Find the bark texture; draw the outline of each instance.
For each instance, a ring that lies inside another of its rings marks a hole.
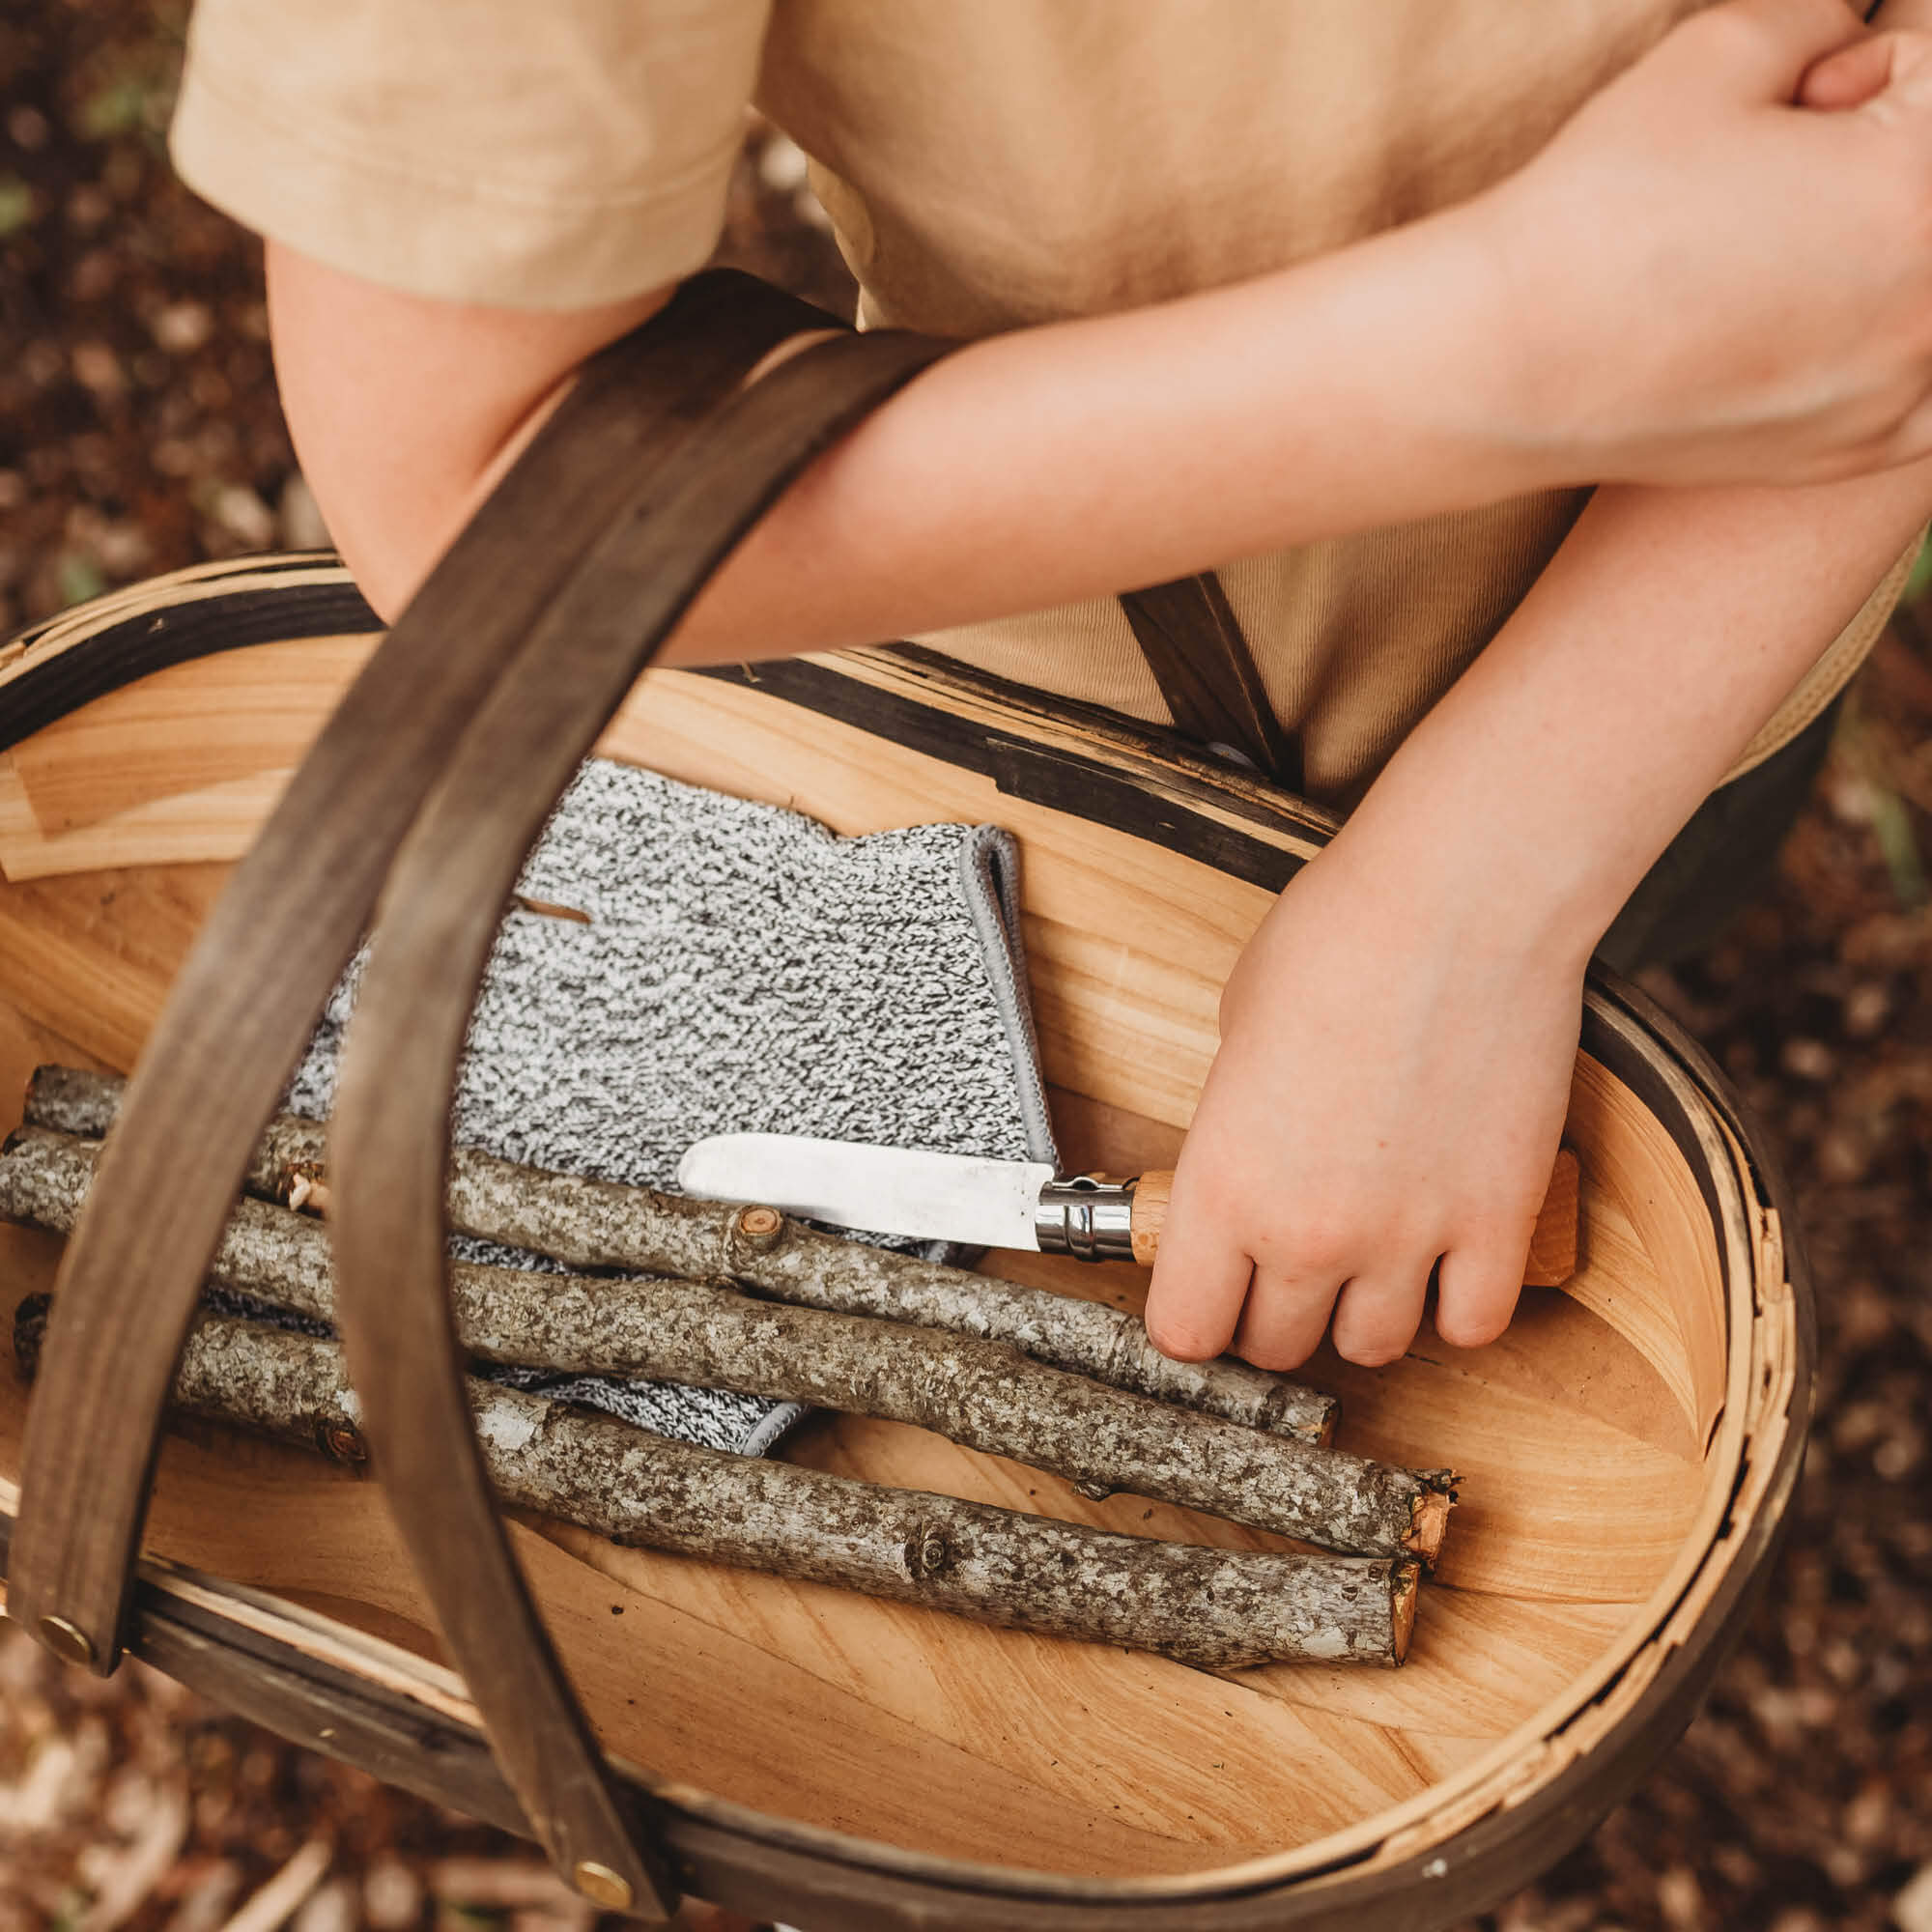
[[[1121,1490],[1191,1507],[1349,1553],[1435,1557],[1448,1509],[1442,1481],[1171,1406],[1039,1364],[1010,1345],[881,1321],[753,1300],[724,1286],[662,1279],[588,1279],[458,1263],[450,1266],[457,1332],[469,1352],[489,1360],[696,1383],[899,1420],[1064,1476],[1090,1493]],[[329,1321],[334,1318],[327,1232],[319,1222],[258,1201],[241,1203],[210,1268],[216,1283]],[[0,1216],[69,1232],[90,1186],[98,1144],[30,1127],[14,1135],[0,1158]]]
[[[1231,1552],[1123,1536],[927,1492],[892,1490],[786,1464],[697,1448],[543,1398],[470,1380],[468,1395],[487,1467],[503,1502],[579,1523],[620,1544],[654,1548],[849,1588],[1000,1625],[1146,1649],[1200,1667],[1237,1668],[1279,1661],[1402,1662],[1412,1622],[1418,1567],[1411,1561]],[[334,1345],[243,1321],[204,1315],[191,1334],[176,1375],[175,1400],[183,1409],[251,1427],[355,1463],[364,1460],[358,1406]],[[33,1375],[49,1300],[31,1295],[15,1315],[14,1349],[24,1373]]]
[[[1337,1400],[1227,1356],[1206,1363],[1174,1361],[1153,1348],[1140,1320],[1111,1307],[1026,1288],[846,1241],[787,1220],[769,1240],[745,1236],[733,1208],[525,1167],[472,1151],[457,1150],[451,1165],[449,1210],[457,1231],[547,1254],[574,1266],[617,1267],[688,1279],[729,1276],[778,1300],[1009,1342],[1036,1359],[1085,1377],[1272,1434],[1325,1445],[1340,1414]],[[26,1121],[66,1133],[99,1137],[112,1122],[124,1083],[112,1075],[43,1065],[29,1083]],[[325,1158],[324,1125],[283,1115],[270,1122],[249,1170],[248,1192],[292,1205],[313,1204]]]

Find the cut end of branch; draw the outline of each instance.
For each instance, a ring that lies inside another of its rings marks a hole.
[[[294,1163],[286,1170],[282,1191],[287,1206],[293,1209],[322,1216],[330,1212],[331,1198],[330,1189],[320,1168],[308,1163]]]
[[[1403,1548],[1433,1569],[1438,1555],[1456,1501],[1452,1477],[1446,1473],[1442,1488],[1433,1487],[1415,1498],[1409,1531],[1403,1541]]]
[[[1392,1565],[1391,1583],[1391,1617],[1392,1625],[1391,1661],[1397,1667],[1405,1663],[1408,1651],[1418,1605],[1421,1569],[1418,1563],[1398,1561]]]

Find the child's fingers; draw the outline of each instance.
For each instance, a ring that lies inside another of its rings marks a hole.
[[[1179,1360],[1206,1360],[1225,1352],[1236,1332],[1250,1287],[1252,1262],[1244,1250],[1225,1236],[1215,1241],[1197,1232],[1191,1200],[1178,1178],[1174,1201],[1163,1228],[1144,1317],[1150,1339],[1162,1353]]]
[[[1321,1341],[1336,1300],[1338,1284],[1332,1276],[1293,1275],[1257,1267],[1234,1341],[1235,1352],[1256,1366],[1280,1373],[1296,1368],[1314,1352]]]
[[[1520,1244],[1493,1242],[1482,1247],[1459,1246],[1443,1256],[1437,1267],[1438,1295],[1435,1325],[1442,1340],[1454,1348],[1479,1348],[1496,1339],[1506,1330],[1520,1293],[1526,1248]]]
[[[1425,1262],[1406,1273],[1356,1277],[1345,1286],[1337,1301],[1332,1326],[1334,1350],[1347,1361],[1371,1368],[1398,1360],[1407,1350],[1422,1322],[1431,1266]]]

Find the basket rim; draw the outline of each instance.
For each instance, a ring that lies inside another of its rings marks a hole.
[[[1388,1811],[1295,1849],[1179,1874],[1111,1881],[936,1857],[781,1817],[625,1766],[627,1776],[672,1814],[671,1843],[721,1880],[783,1863],[794,1889],[813,1872],[864,1874],[886,1911],[944,1896],[1071,1908],[1044,1922],[1075,1928],[1091,1906],[1110,1914],[1270,1900],[1269,1923],[1322,1924],[1323,1898],[1423,1888],[1452,1915],[1476,1896],[1447,1883],[1561,1821],[1537,1857],[1553,1860],[1631,1784],[1688,1719],[1775,1548],[1798,1472],[1811,1398],[1814,1308],[1802,1261],[1784,1236],[1786,1192],[1736,1095],[1700,1049],[1636,988],[1593,968],[1584,1026],[1625,1065],[1616,1068],[1685,1151],[1713,1216],[1727,1286],[1727,1383],[1712,1474],[1696,1524],[1668,1574],[1592,1670],[1458,1774]],[[1274,890],[1322,842],[1333,824],[1321,813],[1145,725],[1005,683],[914,646],[691,674],[731,682],[994,776],[1003,791],[1108,823]],[[194,567],[67,611],[0,649],[0,684],[33,676],[65,709],[165,664],[258,641],[374,628],[340,565],[309,553]],[[152,1563],[144,1567],[143,1616],[151,1649],[169,1655],[224,1638],[317,1674],[323,1627],[344,1634],[366,1667],[378,1639],[273,1597]],[[481,1732],[454,1675],[386,1644],[396,1660],[397,1694],[454,1729]],[[1781,1294],[1750,1292],[1767,1250],[1787,1272]],[[1543,1769],[1509,1775],[1525,1746],[1541,1742]],[[1559,1741],[1591,1719],[1589,1747],[1559,1749]],[[0,1485],[0,1550],[11,1526],[11,1485]],[[1280,1916],[1291,1895],[1307,1901],[1314,1916]],[[1450,1808],[1463,1815],[1433,1834],[1424,1827]]]

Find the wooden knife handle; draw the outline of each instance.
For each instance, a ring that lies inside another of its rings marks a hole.
[[[1567,1148],[1559,1151],[1529,1244],[1523,1278],[1524,1286],[1559,1286],[1574,1274],[1577,1265],[1579,1210],[1579,1169],[1576,1154]],[[1153,1263],[1171,1196],[1173,1173],[1157,1171],[1142,1174],[1134,1184],[1130,1227],[1134,1260],[1144,1266]]]

